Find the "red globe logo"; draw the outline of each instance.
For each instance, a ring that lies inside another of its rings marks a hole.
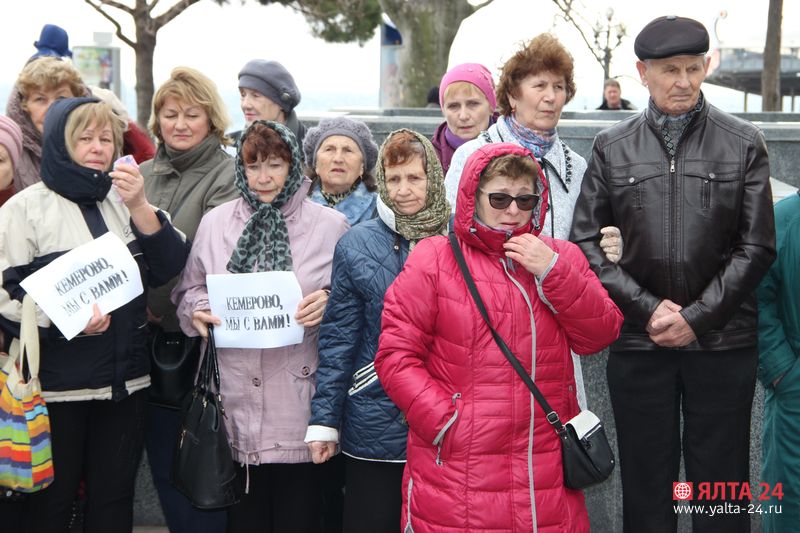
[[[693,493],[693,486],[692,482],[673,482],[673,500],[688,500],[692,499]]]

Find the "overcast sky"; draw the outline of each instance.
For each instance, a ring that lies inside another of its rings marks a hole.
[[[154,70],[156,85],[165,79],[173,66],[186,65],[197,68],[214,79],[232,107],[230,111],[235,121],[241,118],[235,102],[237,73],[248,59],[259,58],[279,60],[292,72],[304,96],[299,108],[301,112],[315,111],[329,105],[352,106],[358,103],[370,107],[377,107],[380,69],[380,48],[377,35],[363,47],[353,44],[329,44],[312,37],[303,17],[282,6],[260,6],[254,1],[231,0],[229,5],[221,7],[211,0],[201,0],[159,31]],[[464,24],[451,53],[451,62],[479,61],[491,68],[498,68],[521,41],[544,31],[552,31],[566,43],[575,57],[578,94],[570,106],[575,109],[596,107],[602,80],[602,71],[572,28],[555,17],[551,0],[496,0]],[[646,102],[646,93],[636,80],[633,51],[633,39],[643,25],[658,15],[675,14],[697,18],[711,30],[718,13],[724,9],[729,15],[717,25],[723,45],[763,48],[768,0],[676,0],[660,3],[637,0],[583,0],[588,12],[604,13],[613,4],[615,16],[627,24],[629,36],[613,58],[612,74],[622,75],[623,94],[636,102]],[[113,32],[113,26],[82,0],[18,0],[12,9],[4,5],[4,26],[0,39],[0,101],[5,102],[9,88],[27,59],[35,51],[33,44],[45,22],[57,24],[68,30],[71,46],[93,44],[93,32]],[[120,47],[122,55],[123,100],[129,107],[134,104],[133,87],[135,83],[133,52],[127,45],[114,38],[112,44]],[[787,0],[784,4],[783,46],[800,46],[800,27],[794,23],[800,14],[800,2]],[[741,106],[742,96],[731,91],[714,92],[717,100],[733,110]],[[131,35],[133,31],[127,15],[120,15]],[[162,0],[163,5],[172,5],[173,0]],[[756,100],[751,98],[751,111]]]

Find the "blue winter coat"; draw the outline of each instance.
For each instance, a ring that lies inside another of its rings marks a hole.
[[[406,456],[407,425],[402,413],[386,395],[373,368],[380,334],[384,295],[387,289],[401,271],[408,254],[409,242],[394,232],[378,217],[357,225],[344,235],[337,244],[334,256],[331,290],[319,336],[319,365],[317,373],[317,389],[312,401],[310,425],[337,428],[342,451],[352,457],[369,460],[404,461]]]

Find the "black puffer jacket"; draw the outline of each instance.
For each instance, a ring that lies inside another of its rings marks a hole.
[[[699,339],[686,349],[720,350],[756,346],[757,309],[753,292],[775,257],[775,237],[767,151],[761,131],[752,124],[723,112],[705,102],[689,124],[672,159],[668,154],[654,112],[649,108],[597,135],[574,215],[571,239],[581,247],[596,273],[626,317],[621,336],[612,348],[619,350],[644,350],[656,348],[644,328],[661,300],[667,298],[683,306],[681,313]],[[600,228],[610,225],[619,226],[624,240],[623,256],[617,265],[608,261],[599,246]]]

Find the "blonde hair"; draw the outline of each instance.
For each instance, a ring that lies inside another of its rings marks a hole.
[[[483,102],[489,105],[489,102],[485,94],[474,84],[466,81],[456,81],[447,86],[443,94],[443,100],[440,107],[444,108],[446,101],[457,93],[462,91],[467,93],[470,96],[479,96]]]
[[[120,117],[114,113],[110,105],[102,101],[83,104],[75,108],[68,116],[64,133],[65,144],[70,158],[75,162],[75,154],[74,150],[81,135],[88,127],[94,124],[98,127],[111,126],[115,149],[114,160],[120,155],[123,143],[124,123]]]
[[[211,133],[215,134],[222,144],[231,144],[230,140],[224,135],[230,124],[230,120],[227,114],[226,108],[214,82],[202,73],[190,67],[177,67],[170,73],[170,78],[158,88],[152,102],[152,111],[148,127],[155,137],[163,144],[158,118],[161,109],[169,97],[173,97],[184,103],[203,107],[209,119],[209,128]]]
[[[21,96],[23,107],[29,95],[35,90],[51,90],[67,84],[74,98],[86,95],[86,89],[78,71],[68,62],[52,57],[42,57],[29,62],[22,70],[16,82],[16,86]]]

